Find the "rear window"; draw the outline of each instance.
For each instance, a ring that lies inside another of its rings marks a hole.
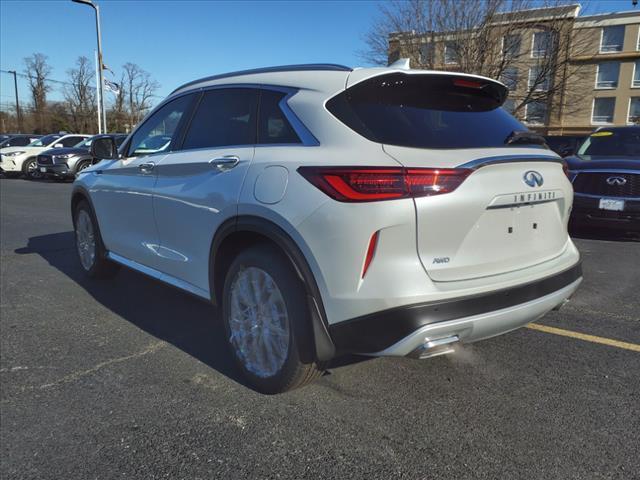
[[[505,146],[505,140],[514,131],[527,131],[525,127],[501,107],[507,95],[507,88],[497,83],[462,76],[395,73],[372,78],[350,88],[327,102],[328,110],[351,129],[370,140],[384,144],[421,148],[449,149],[493,147]]]

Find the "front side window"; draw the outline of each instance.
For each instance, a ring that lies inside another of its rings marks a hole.
[[[635,124],[640,124],[640,97],[631,97],[630,100],[629,110],[628,117],[628,123]]]
[[[608,98],[604,98],[595,98],[594,101],[592,119],[592,123],[598,124],[603,123],[613,123],[614,112],[615,106],[615,97]]]
[[[532,124],[545,124],[547,119],[547,106],[546,102],[540,101],[534,101],[527,104],[526,107],[525,118],[527,123]]]
[[[281,107],[281,103],[286,95],[285,93],[269,90],[262,90],[260,100],[258,127],[258,144],[301,144],[300,139],[290,124]]]
[[[179,123],[192,101],[194,95],[184,95],[164,105],[149,117],[134,134],[130,143],[127,156],[132,157],[144,156],[167,151],[174,137],[177,133]]]
[[[503,37],[503,55],[505,58],[514,59],[518,57],[520,53],[521,43],[521,36],[518,34],[510,34]]]
[[[458,64],[458,55],[456,43],[452,41],[446,41],[444,48],[444,58],[445,64]]]
[[[528,88],[538,91],[548,91],[550,86],[550,76],[548,71],[542,67],[539,66],[535,66],[529,69]]]
[[[602,27],[602,35],[600,48],[600,52],[603,53],[620,52],[623,50],[624,34],[624,25],[618,25],[614,26]]]
[[[60,142],[65,148],[73,147],[77,145],[82,141],[85,139],[82,137],[74,136],[72,137],[63,138]]]
[[[618,81],[620,66],[620,62],[605,62],[598,64],[597,70],[596,88],[609,89],[618,87]]]
[[[205,92],[197,108],[185,137],[182,149],[207,148],[233,146],[254,145],[256,141],[256,119],[258,99],[258,93],[256,89],[243,88],[212,89]]]
[[[534,58],[546,57],[550,52],[552,47],[552,43],[553,37],[552,32],[545,31],[534,32],[533,36],[531,56]]]

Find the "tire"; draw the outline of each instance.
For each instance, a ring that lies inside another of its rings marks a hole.
[[[38,170],[37,161],[36,157],[31,157],[24,162],[23,167],[23,173],[25,177],[31,180],[39,180],[43,178],[43,174]]]
[[[87,201],[83,200],[78,203],[74,213],[74,223],[76,250],[81,265],[83,269],[90,278],[112,278],[118,271],[120,266],[106,259],[106,250],[102,241],[97,222],[93,211]]]
[[[310,327],[311,321],[304,288],[301,280],[297,277],[288,260],[276,247],[266,244],[251,247],[239,253],[230,266],[225,277],[222,302],[223,322],[228,343],[236,363],[251,387],[260,392],[270,394],[280,393],[298,388],[313,381],[323,374],[322,366],[310,359],[304,363],[300,358],[308,358],[312,342]]]
[[[86,168],[92,165],[91,161],[89,160],[83,160],[85,161],[81,161],[77,166],[75,172],[74,177],[77,177],[78,173],[85,169]]]

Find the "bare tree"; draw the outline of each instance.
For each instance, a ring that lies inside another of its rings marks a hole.
[[[150,74],[137,65],[132,63],[127,63],[123,66],[124,74],[123,88],[126,92],[126,99],[128,114],[128,127],[132,129],[144,116],[151,106],[151,102],[152,98],[159,87],[158,83],[152,79]]]
[[[32,98],[33,110],[36,117],[36,133],[47,133],[48,125],[46,121],[47,103],[47,94],[50,90],[50,86],[47,83],[47,77],[51,72],[51,68],[47,62],[47,56],[40,53],[34,53],[32,56],[24,58],[25,68],[24,72],[28,80]]]
[[[562,0],[549,0],[543,3],[532,0],[394,0],[380,6],[379,15],[364,38],[367,49],[359,55],[367,62],[378,65],[386,65],[402,57],[411,59],[412,67],[449,70],[477,74],[501,80],[513,90],[510,96],[514,103],[514,114],[522,116],[528,104],[562,105],[555,110],[569,109],[572,103],[566,96],[566,85],[582,72],[572,64],[571,56],[586,51],[587,45],[578,39],[573,28],[575,7]],[[523,33],[533,31],[547,32],[536,37],[531,47],[538,49],[534,53],[522,43]],[[525,78],[518,78],[517,72],[532,72]],[[541,18],[541,7],[546,8]]]
[[[64,90],[64,95],[70,115],[70,122],[73,131],[87,133],[97,131],[96,112],[96,91],[94,86],[95,76],[92,65],[87,57],[79,56],[76,62],[76,68],[68,70],[69,83]]]

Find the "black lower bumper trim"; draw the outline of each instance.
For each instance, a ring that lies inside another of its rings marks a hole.
[[[536,281],[510,288],[483,294],[443,301],[410,305],[391,309],[341,322],[328,327],[338,353],[370,353],[382,351],[423,326],[435,323],[478,315],[506,308],[531,301],[557,291],[579,279],[582,275],[581,263],[579,262],[572,267],[558,274]]]

